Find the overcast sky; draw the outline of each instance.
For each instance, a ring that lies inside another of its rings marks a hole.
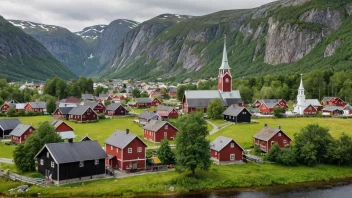
[[[167,13],[174,14],[181,14],[198,16],[211,13],[222,10],[250,8],[257,7],[275,0],[0,0],[0,15],[7,19],[14,19],[25,20],[40,23],[65,27],[72,31],[78,31],[88,26],[100,24],[107,24],[116,19],[129,19],[142,22],[158,15]]]

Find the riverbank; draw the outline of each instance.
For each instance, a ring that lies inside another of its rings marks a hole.
[[[189,172],[178,173],[177,171],[150,175],[144,175],[118,179],[107,179],[55,187],[50,187],[44,188],[36,186],[31,186],[30,191],[26,192],[25,196],[38,196],[39,192],[41,197],[82,197],[105,196],[156,196],[179,193],[188,193],[194,191],[200,191],[214,189],[235,188],[258,187],[277,185],[283,185],[317,181],[326,181],[347,178],[352,178],[352,167],[344,167],[325,165],[321,165],[314,167],[299,166],[297,167],[288,167],[270,164],[251,164],[227,166],[212,166],[208,172],[204,171],[197,171],[197,178],[189,178]],[[0,182],[7,185],[1,185],[0,192],[3,195],[9,195],[8,190],[16,186],[12,181],[9,185],[5,180]]]

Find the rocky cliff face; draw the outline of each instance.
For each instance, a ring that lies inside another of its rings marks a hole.
[[[59,76],[65,79],[70,79],[74,77],[74,74],[65,66],[56,59],[48,52],[46,48],[31,36],[23,32],[22,29],[26,29],[28,25],[35,29],[37,24],[28,24],[20,23],[15,26],[8,22],[0,16],[0,66],[1,72],[0,77],[9,79],[10,80],[44,80],[50,77]],[[45,26],[39,28],[50,30],[50,28]]]

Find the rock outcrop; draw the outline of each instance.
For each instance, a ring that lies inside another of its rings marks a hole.
[[[338,29],[341,23],[341,13],[339,10],[327,8],[328,9],[313,9],[304,13],[304,14],[300,16],[300,20],[305,22],[314,23],[325,25],[333,29]]]
[[[324,53],[324,57],[329,57],[334,55],[338,47],[340,47],[343,43],[343,41],[339,39],[337,40],[336,40],[333,42],[327,45],[326,49]]]

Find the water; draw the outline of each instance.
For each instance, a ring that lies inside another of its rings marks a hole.
[[[204,193],[183,195],[168,196],[171,198],[352,198],[352,183],[345,183],[313,184],[308,185],[282,186],[271,187],[260,189],[244,189],[222,190]]]

